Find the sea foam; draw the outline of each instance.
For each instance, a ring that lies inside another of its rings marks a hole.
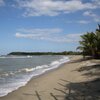
[[[60,65],[71,60],[68,59],[70,58],[65,56],[61,59],[53,61],[49,64],[46,65],[46,64],[39,66],[37,66],[33,68],[27,68],[19,69],[18,71],[14,72],[5,73],[5,76],[8,77],[9,75],[13,75],[11,76],[16,75],[16,72],[18,74],[19,72],[19,74],[23,72],[28,73],[25,75],[21,76],[21,78],[20,79],[16,78],[18,79],[13,79],[14,83],[6,84],[5,84],[1,87],[0,85],[0,96],[4,96],[13,91],[17,89],[22,86],[25,86],[28,81],[30,81],[30,80],[32,77],[40,75],[52,69],[58,68]]]

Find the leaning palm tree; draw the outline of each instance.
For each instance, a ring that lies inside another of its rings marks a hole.
[[[95,33],[96,37],[96,47],[97,45],[96,52],[98,53],[96,53],[99,58],[100,58],[100,25],[98,25],[98,30],[97,28]]]
[[[83,54],[86,54],[94,56],[95,54],[95,42],[94,44],[95,40],[94,42],[95,36],[95,34],[93,32],[89,33],[88,31],[88,33],[81,36],[81,39],[83,40],[79,41],[79,42],[81,46],[77,48],[80,49],[83,51]]]
[[[77,49],[83,50],[82,51],[83,55],[89,55],[95,58],[99,58],[100,56],[100,27],[99,25],[99,29],[97,29],[95,33],[91,32],[90,33],[88,32],[85,34],[81,36],[81,41],[79,41],[80,45]]]

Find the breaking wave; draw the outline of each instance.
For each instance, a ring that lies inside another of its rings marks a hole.
[[[0,86],[0,96],[4,96],[8,94],[8,93],[13,91],[19,88],[20,87],[25,85],[32,77],[43,74],[43,73],[52,69],[58,68],[60,65],[66,62],[70,61],[69,58],[70,57],[65,57],[65,55],[62,59],[56,60],[52,62],[51,63],[46,65],[46,64],[39,66],[38,66],[31,68],[23,68],[16,71],[14,71],[6,73],[0,74],[1,75],[0,78],[3,79],[2,76],[5,77],[7,77],[12,76],[13,82],[14,83],[7,84],[3,84],[5,85]],[[17,76],[18,74],[19,76],[20,77]],[[24,73],[26,74],[23,74]]]

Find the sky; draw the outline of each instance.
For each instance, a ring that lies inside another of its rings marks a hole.
[[[0,0],[0,55],[5,54],[9,54],[7,53],[15,51],[32,52],[53,52],[72,51],[76,51],[77,46],[79,45],[80,35],[93,31],[94,32],[97,27],[98,26],[96,25],[100,23],[100,0]]]

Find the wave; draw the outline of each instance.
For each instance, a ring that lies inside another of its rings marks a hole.
[[[52,69],[56,67],[58,67],[62,64],[66,62],[70,61],[68,57],[63,57],[63,58],[57,61],[54,61],[47,65],[35,66],[37,67],[32,68],[28,68],[20,69],[19,73],[20,72],[24,71],[27,72],[32,72],[39,69],[44,69],[44,70],[48,68],[52,68]]]
[[[29,72],[34,71],[36,69],[34,68],[25,68],[20,70],[18,71],[20,72],[24,72],[22,71]]]
[[[5,77],[8,77],[10,75],[14,76],[15,75],[19,75],[20,72],[20,74],[23,73],[24,73],[24,75],[22,74],[24,76],[21,76],[21,78],[16,77],[18,78],[16,79],[14,78],[13,82],[15,83],[5,84],[4,86],[0,86],[0,91],[1,89],[0,94],[0,96],[4,96],[8,94],[8,93],[13,91],[17,89],[22,86],[26,85],[26,84],[32,77],[40,75],[52,69],[58,68],[60,65],[66,62],[70,61],[69,58],[64,56],[62,59],[56,60],[51,62],[50,64],[38,66],[31,68],[26,68],[20,69],[17,71],[13,72],[9,72],[9,75],[8,73],[4,73]],[[26,73],[28,74],[25,74]]]
[[[11,58],[32,58],[32,56],[0,56],[0,59]]]
[[[0,77],[6,77],[10,75],[7,73],[2,73],[1,75],[0,73]]]
[[[63,57],[62,59],[54,61],[47,65],[35,66],[37,67],[31,68],[23,68],[16,71],[12,71],[0,73],[0,77],[7,77],[13,75],[11,76],[21,73],[25,72],[23,73],[26,73],[33,72],[33,75],[35,71],[35,74],[39,69],[41,72],[41,73],[51,69],[53,69],[60,66],[62,64],[66,62],[70,61],[68,57]],[[0,70],[2,71],[1,68]]]

